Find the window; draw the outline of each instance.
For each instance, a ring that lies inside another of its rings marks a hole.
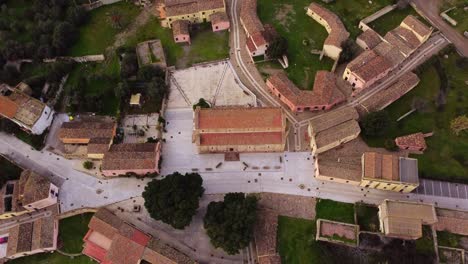
[[[216,26],[215,28],[217,31],[218,27],[218,26]]]
[[[172,21],[171,17],[170,19],[169,17],[169,21]]]
[[[178,38],[176,36],[175,40],[178,41]]]
[[[348,80],[348,77],[345,77],[345,80]]]
[[[202,15],[205,15],[205,12],[202,12]]]

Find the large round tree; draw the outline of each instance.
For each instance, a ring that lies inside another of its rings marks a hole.
[[[229,193],[224,196],[224,201],[218,202],[212,202],[208,205],[207,212],[204,218],[204,227],[207,231],[207,233],[210,238],[211,242],[216,248],[220,247],[229,254],[236,254],[242,249],[248,246],[253,237],[253,227],[256,220],[257,198],[251,195],[247,196],[243,193]]]
[[[203,180],[198,173],[186,173],[185,176],[175,171],[175,173],[168,175],[163,180],[158,180],[156,179],[148,183],[142,195],[145,201],[144,205],[153,219],[160,220],[168,224],[177,229],[182,229],[190,224],[191,220],[199,206],[199,200],[205,191],[202,185]]]

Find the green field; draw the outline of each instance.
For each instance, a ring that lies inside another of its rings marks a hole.
[[[378,208],[374,206],[361,203],[358,203],[355,205],[355,209],[357,217],[357,224],[359,224],[361,230],[365,231],[378,232],[379,230]]]
[[[195,31],[192,31],[191,36],[192,41],[188,55],[188,64],[191,65],[197,63],[208,61],[211,61],[229,58],[229,31],[213,32],[212,33],[211,24],[205,23],[201,24],[199,29]]]
[[[123,31],[135,18],[139,14],[140,10],[134,5],[125,1],[123,1],[118,3],[100,7],[94,10],[90,11],[90,17],[88,23],[79,29],[79,36],[78,40],[73,47],[70,48],[69,53],[70,56],[77,56],[99,54],[103,54],[106,48],[114,43],[115,39],[115,35]],[[121,28],[114,26],[110,16],[121,16]]]
[[[282,263],[295,264],[305,264],[322,263],[320,259],[321,255],[321,250],[319,247],[319,242],[315,241],[316,225],[315,221],[288,217],[284,216],[279,216],[278,229],[277,228],[278,246],[278,251],[282,258]]]
[[[319,70],[331,70],[333,63],[331,59],[324,57],[320,62],[319,55],[311,54],[310,51],[314,49],[322,50],[324,39],[329,35],[324,28],[307,15],[304,9],[310,4],[310,0],[260,0],[258,3],[257,12],[259,17],[264,24],[272,24],[279,34],[287,39],[288,45],[288,54],[289,66],[286,70],[288,76],[299,88],[311,90],[315,77],[315,73]],[[305,46],[303,41],[308,42]]]
[[[437,235],[438,245],[440,246],[453,247],[458,248],[460,247],[461,239],[465,237],[464,236],[456,234],[451,233],[447,231],[437,231]]]
[[[410,6],[406,7],[408,8],[402,9],[396,9],[375,20],[368,25],[383,37],[388,31],[389,31],[399,26],[403,19],[409,15],[412,15],[418,17],[418,19],[422,21],[421,17],[419,17],[416,11]]]
[[[384,147],[384,139],[393,139],[400,136],[418,132],[428,133],[433,131],[434,135],[426,139],[428,149],[421,155],[412,155],[412,157],[417,158],[420,177],[459,182],[468,183],[468,133],[465,132],[457,136],[450,131],[450,121],[456,117],[468,113],[468,100],[465,83],[468,71],[465,64],[461,69],[455,62],[461,58],[455,53],[451,52],[446,59],[441,56],[440,61],[448,77],[449,85],[445,106],[438,108],[435,103],[439,93],[440,79],[434,66],[429,67],[419,76],[421,80],[420,84],[407,94],[391,105],[386,108],[394,122],[393,126],[382,136],[377,138],[365,138],[366,142],[372,147]],[[426,106],[419,111],[413,113],[397,123],[396,120],[405,113],[412,109],[413,100],[425,102]]]
[[[316,206],[316,218],[324,219],[341,222],[349,223],[353,224],[355,223],[354,218],[354,204],[338,202],[336,201],[325,199],[319,199]]]
[[[443,12],[450,8],[455,7],[454,9],[450,10],[447,14],[453,19],[457,21],[457,25],[454,28],[462,34],[466,31],[468,31],[468,19],[467,12],[462,9],[467,6],[468,6],[468,1],[466,0],[444,0],[439,12]],[[447,22],[447,23],[451,25],[451,24]]]
[[[63,244],[60,249],[64,252],[69,253],[80,253],[82,250],[83,238],[88,230],[87,226],[93,214],[91,213],[84,214],[75,216],[61,220],[59,224],[59,239]],[[17,259],[7,262],[13,264],[27,264],[31,263],[38,264],[91,264],[95,263],[92,259],[86,256],[81,256],[73,258],[62,255],[57,252],[52,253],[43,253]]]
[[[431,256],[435,256],[434,240],[433,239],[431,227],[426,225],[423,225],[423,237],[420,238],[415,241],[416,247],[416,252],[420,254]]]

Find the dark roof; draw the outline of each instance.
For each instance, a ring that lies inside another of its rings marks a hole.
[[[19,198],[23,205],[31,204],[32,203],[45,199],[49,197],[50,184],[51,184],[49,180],[44,177],[37,174],[29,170],[25,170],[21,175],[18,183],[19,189]]]
[[[62,139],[81,138],[85,139],[98,138],[112,138],[114,131],[116,127],[116,123],[112,121],[104,121],[103,119],[99,119],[88,119],[76,121],[67,122],[63,123],[59,131],[59,138]]]
[[[101,166],[102,170],[121,170],[144,169],[153,169],[157,166],[156,161],[157,152],[156,149],[158,143],[125,143],[123,144],[115,144],[111,146],[109,150],[105,155]]]
[[[418,164],[417,159],[415,159],[400,157],[399,162],[400,160],[400,172],[399,170],[400,176],[400,180],[401,182],[412,183],[419,183],[418,172]]]

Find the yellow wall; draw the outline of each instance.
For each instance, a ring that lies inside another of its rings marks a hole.
[[[360,185],[361,187],[365,187],[383,190],[398,192],[402,191],[404,193],[408,193],[412,191],[418,187],[418,184],[411,184],[402,182],[392,181],[388,181],[377,179],[370,179],[364,178],[363,180],[362,178]]]
[[[205,19],[208,23],[210,20],[210,15],[215,13],[218,12],[224,12],[225,14],[225,8],[220,8],[218,9],[206,10],[202,12],[196,12],[194,13],[175,16],[169,16],[164,20],[165,21],[161,24],[166,27],[171,27],[172,22],[179,20],[187,20],[191,22],[192,23],[202,23]]]
[[[22,215],[28,212],[26,209],[20,208],[18,208],[24,211],[14,212],[7,212],[3,214],[0,215],[0,219],[7,219],[17,216]]]

